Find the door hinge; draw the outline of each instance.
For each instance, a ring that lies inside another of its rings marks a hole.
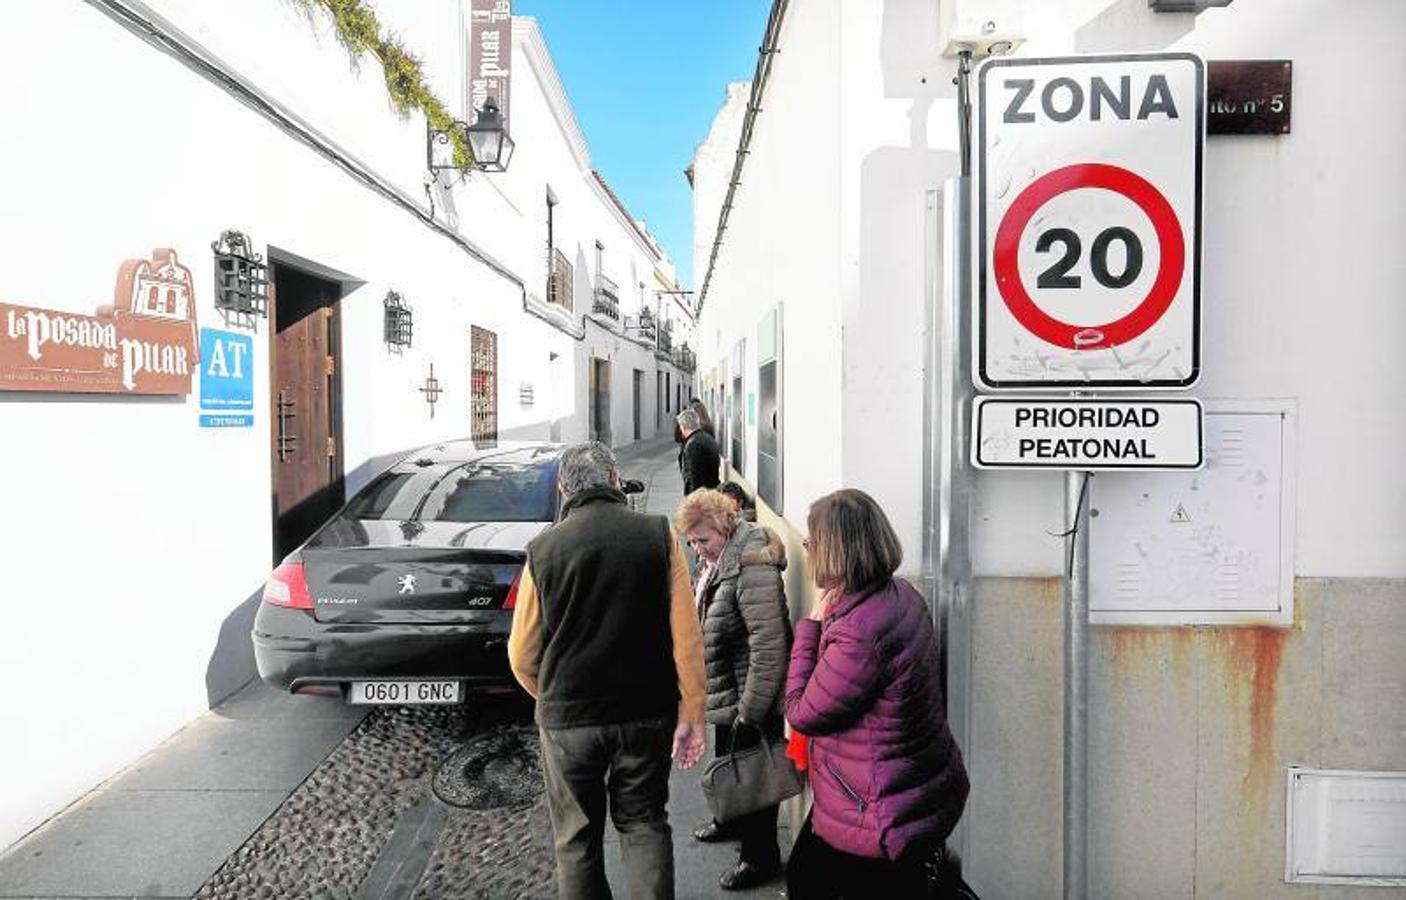
[[[330,354],[325,357],[325,375],[330,377],[336,373],[336,358]]]
[[[326,454],[329,458],[337,456],[336,443],[335,437],[328,436],[326,444]]]

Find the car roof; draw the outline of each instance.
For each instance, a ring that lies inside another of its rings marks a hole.
[[[514,441],[476,442],[472,440],[455,440],[430,445],[410,452],[389,470],[398,473],[415,473],[426,469],[461,465],[467,462],[479,462],[510,466],[539,466],[555,464],[568,445],[548,442]]]

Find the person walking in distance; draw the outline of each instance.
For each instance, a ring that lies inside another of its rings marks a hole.
[[[705,431],[716,440],[716,431],[711,417],[708,413],[706,407],[698,397],[691,397],[686,409],[694,411],[698,416],[701,430]],[[674,429],[674,442],[679,445],[678,454],[679,465],[682,469],[684,437],[676,418]]]
[[[707,431],[703,430],[697,412],[686,410],[678,415],[677,420],[684,442],[680,460],[685,496],[701,488],[716,488],[720,482],[721,457],[717,442]]]
[[[700,399],[696,397],[691,397],[687,408],[695,412],[698,416],[701,429],[706,432],[716,440],[717,435],[713,420],[706,407]]]
[[[744,488],[736,482],[728,482],[721,483],[717,489],[734,503],[741,518],[749,522],[757,522],[757,513],[755,500],[748,496]]]
[[[799,833],[787,867],[788,897],[792,900],[819,898],[926,898],[927,878],[925,864],[959,821],[970,788],[962,757],[946,722],[934,628],[922,596],[907,582],[893,576],[903,558],[899,540],[879,505],[865,492],[848,488],[820,498],[809,509],[806,545],[812,576],[821,594],[807,617],[797,623],[785,694],[785,715],[794,729],[810,737],[809,766],[814,802],[811,814]]]
[[[715,726],[715,753],[720,757],[782,736],[781,697],[791,636],[781,573],[787,564],[784,546],[770,530],[742,519],[733,501],[717,490],[700,490],[686,496],[674,520],[700,558],[695,590],[703,632],[708,678],[708,721]],[[738,862],[718,879],[724,890],[743,890],[767,882],[781,870],[777,834],[778,807],[774,805],[727,822],[708,822],[693,832],[700,842],[741,839]]]
[[[670,757],[683,769],[695,766],[704,749],[705,674],[702,640],[682,548],[667,518],[634,513],[627,506],[612,451],[597,441],[570,447],[562,455],[557,483],[564,504],[559,522],[530,542],[519,585],[508,648],[509,661],[516,680],[535,697],[547,798],[554,838],[557,888],[560,898],[611,898],[604,868],[603,843],[606,810],[618,832],[630,898],[674,898],[672,836],[666,813]]]

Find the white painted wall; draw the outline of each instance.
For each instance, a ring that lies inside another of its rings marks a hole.
[[[1406,310],[1394,300],[1406,263],[1394,249],[1406,227],[1400,147],[1406,134],[1400,117],[1379,115],[1375,89],[1349,90],[1337,48],[1353,46],[1352,85],[1401,83],[1406,65],[1392,38],[1406,22],[1406,10],[1396,4],[1285,0],[1272,4],[1239,3],[1196,16],[1155,14],[1143,2],[1084,0],[1076,4],[1007,3],[1028,40],[1022,56],[1125,50],[1192,50],[1209,59],[1293,58],[1295,126],[1288,137],[1213,137],[1207,141],[1204,232],[1204,378],[1192,394],[1208,398],[1295,398],[1300,409],[1297,574],[1396,578],[1406,573],[1406,470],[1397,463],[1406,425],[1386,411],[1402,408],[1406,381],[1395,350]],[[920,519],[922,189],[957,169],[952,63],[933,53],[938,11],[925,0],[838,1],[789,8],[771,81],[700,326],[708,371],[777,299],[787,299],[786,447],[787,517],[800,524],[808,500],[844,483],[873,491],[893,517],[913,562]],[[973,539],[976,571],[984,575],[1054,575],[1060,571],[1061,479],[1053,474],[981,473]],[[730,169],[731,161],[709,149],[696,163]],[[703,182],[699,210],[717,200]],[[800,183],[809,190],[786,197],[783,187]]]
[[[0,58],[0,81],[45,87],[0,95],[0,191],[7,209],[0,221],[0,300],[91,315],[108,302],[120,262],[171,246],[194,274],[199,325],[224,328],[213,306],[211,242],[229,227],[248,232],[261,252],[305,259],[344,275],[354,286],[342,301],[343,457],[351,490],[401,451],[469,433],[469,329],[476,324],[498,334],[500,436],[546,438],[556,417],[563,440],[583,439],[588,344],[526,312],[520,288],[173,58],[158,52],[87,3],[30,1],[7,21],[12,48]],[[0,683],[22,685],[0,709],[0,848],[152,747],[235,686],[226,683],[231,658],[247,656],[248,617],[271,563],[269,381],[270,323],[260,320],[254,336],[255,427],[210,431],[197,427],[199,383],[185,399],[0,393],[0,470],[8,473],[9,514],[0,525],[6,575],[0,638]],[[518,273],[538,302],[545,293],[545,189],[549,182],[561,197],[558,239],[575,250],[605,241],[629,311],[628,286],[673,270],[601,192],[534,22],[515,22],[519,53],[512,127],[520,149],[508,174],[445,181],[435,200],[438,216]],[[279,0],[234,5],[165,0],[155,6],[189,35],[424,207],[424,122],[390,111],[379,66],[369,59],[354,68],[318,13],[311,20]],[[458,4],[393,4],[391,23],[423,58],[442,96],[457,94]],[[392,287],[414,308],[415,345],[399,355],[382,342],[382,299]],[[419,392],[432,362],[443,389],[433,417]],[[656,370],[654,355],[630,343],[618,351],[621,364]],[[631,423],[628,389],[614,396],[616,422]],[[576,301],[589,305],[589,271],[581,266]],[[519,402],[523,383],[535,388],[530,408]],[[653,434],[653,393],[642,424]]]
[[[841,258],[840,151],[835,141],[823,138],[815,123],[833,120],[841,77],[834,63],[841,46],[841,4],[835,0],[791,5],[783,29],[782,44],[789,49],[775,58],[767,111],[759,118],[716,271],[699,322],[700,374],[715,375],[719,364],[726,364],[728,391],[735,371],[729,362],[737,340],[747,340],[744,395],[756,391],[756,328],[766,308],[783,303],[785,352],[783,428],[787,457],[784,513],[794,523],[803,523],[809,501],[842,485],[841,375]],[[729,177],[734,156],[724,152],[696,156],[695,184],[703,191],[697,202],[703,208],[718,208]],[[748,479],[755,477],[756,430],[749,425],[745,441]],[[723,409],[712,409],[715,419],[721,419]]]

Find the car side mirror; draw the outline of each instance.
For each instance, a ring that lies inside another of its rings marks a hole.
[[[621,491],[626,494],[636,494],[645,492],[645,486],[642,481],[634,479],[625,479],[621,481]]]

